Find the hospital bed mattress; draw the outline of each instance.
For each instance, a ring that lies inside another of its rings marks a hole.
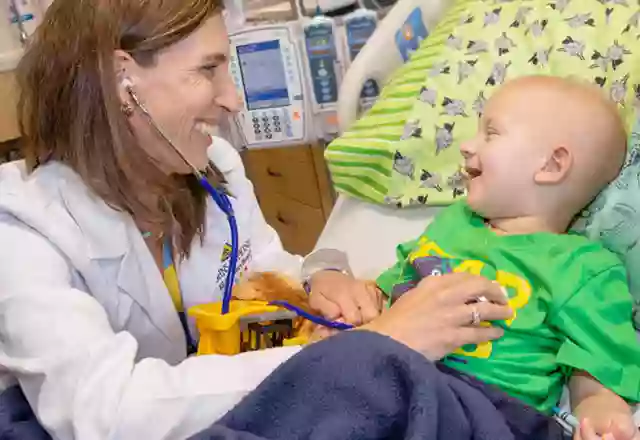
[[[423,231],[440,208],[423,206],[399,209],[385,205],[376,205],[344,195],[340,195],[329,219],[315,248],[336,248],[346,252],[355,275],[362,278],[373,278],[386,268],[394,264],[395,260],[395,249],[398,244],[415,238]]]

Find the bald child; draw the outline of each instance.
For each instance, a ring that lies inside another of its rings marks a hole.
[[[486,104],[476,136],[461,146],[467,178],[468,197],[441,212],[418,239],[398,246],[398,263],[379,277],[378,285],[391,301],[415,286],[421,278],[451,272],[470,272],[496,280],[506,291],[514,316],[508,321],[491,323],[504,329],[504,336],[497,341],[462,347],[441,361],[445,366],[488,384],[487,393],[495,387],[525,405],[548,415],[559,402],[564,384],[569,386],[573,411],[582,423],[575,437],[582,440],[601,438],[640,439],[627,403],[640,401],[640,345],[631,323],[632,302],[623,265],[617,257],[599,244],[567,231],[573,218],[620,172],[626,153],[626,134],[617,109],[596,86],[555,77],[535,76],[510,81],[500,88]],[[481,301],[470,305],[469,325],[489,325],[482,322],[483,311],[492,306]]]

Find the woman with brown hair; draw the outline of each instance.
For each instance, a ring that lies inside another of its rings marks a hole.
[[[230,241],[226,216],[207,196],[186,161],[204,173],[211,184],[229,193],[239,232],[238,276],[252,271],[277,270],[311,282],[311,304],[331,320],[340,317],[356,325],[372,321],[373,328],[424,352],[426,345],[441,343],[421,336],[420,323],[405,327],[407,308],[378,317],[378,295],[350,277],[340,252],[325,251],[305,260],[285,252],[274,230],[265,223],[237,152],[225,141],[207,134],[227,113],[237,110],[237,99],[228,71],[228,40],[218,0],[55,0],[30,44],[18,70],[22,94],[19,110],[26,160],[0,166],[0,388],[5,389],[17,382],[43,427],[58,439],[182,439],[214,422],[298,348],[271,349],[232,357],[206,356],[187,358],[195,346],[195,330],[183,313],[189,306],[220,300],[229,266],[226,249]],[[434,302],[415,302],[410,313],[428,313]],[[478,329],[478,341],[497,335],[493,329]],[[145,105],[154,123],[147,119],[139,104]],[[447,344],[469,342],[447,337]],[[175,149],[153,126],[160,127]]]

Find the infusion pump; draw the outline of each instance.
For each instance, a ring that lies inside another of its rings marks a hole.
[[[344,70],[352,61],[375,29],[377,22],[375,13],[368,11],[359,11],[345,17],[343,27],[338,27],[333,19],[321,16],[312,19],[286,23],[248,27],[230,34],[230,70],[241,107],[232,126],[232,141],[237,145],[252,148],[278,147],[332,139],[338,132],[337,113],[338,91]],[[361,106],[370,105],[377,97],[379,91],[376,81],[368,80],[364,86],[361,97]]]
[[[257,147],[281,146],[304,143],[312,138],[311,113],[309,109],[309,95],[306,89],[303,59],[303,54],[294,37],[299,34],[295,23],[279,25],[268,25],[258,28],[251,28],[231,34],[230,70],[241,104],[241,110],[236,117],[236,138],[248,148]]]

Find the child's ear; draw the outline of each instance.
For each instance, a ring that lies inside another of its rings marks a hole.
[[[563,146],[560,146],[555,148],[542,167],[534,176],[534,181],[539,184],[556,184],[562,182],[567,176],[573,164],[573,157],[569,149]]]

